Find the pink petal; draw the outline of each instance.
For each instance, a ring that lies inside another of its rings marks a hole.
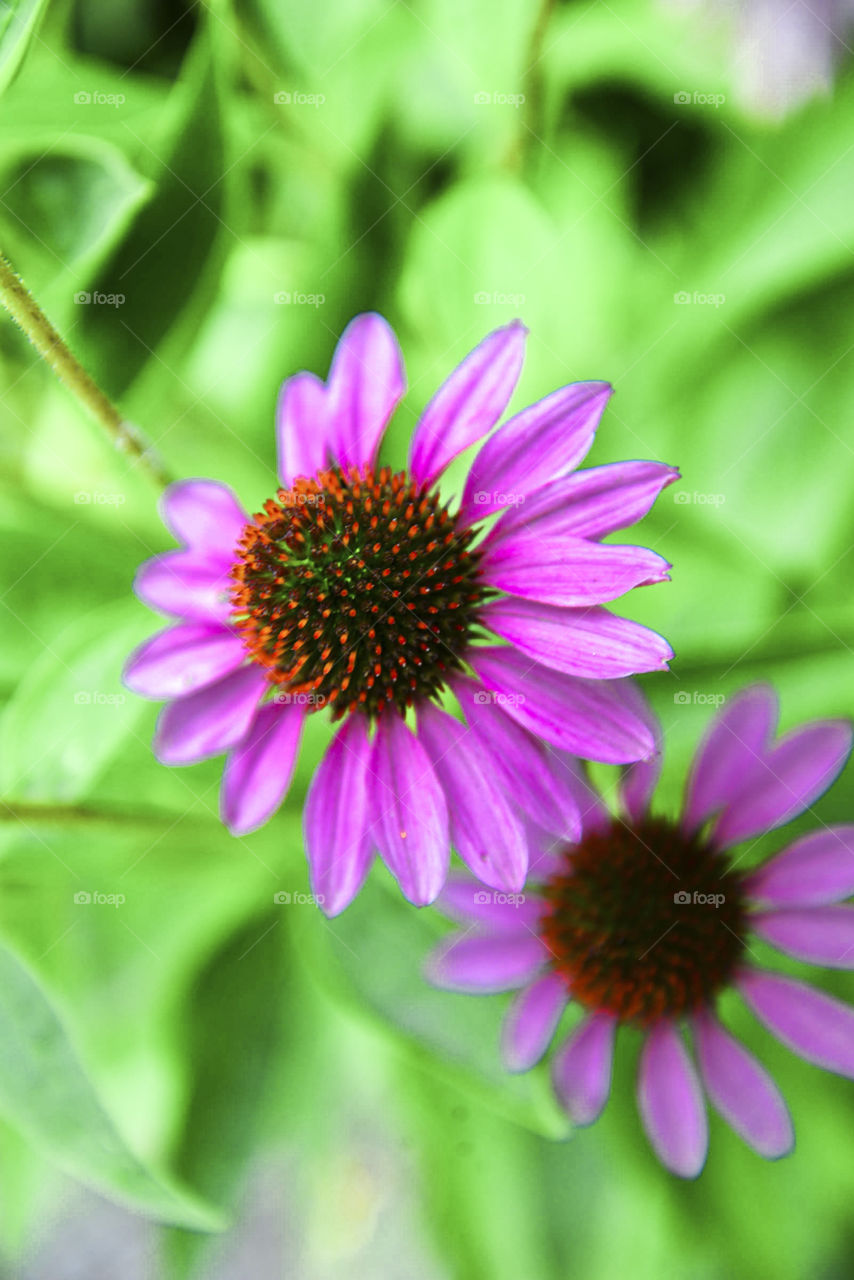
[[[580,1023],[554,1057],[552,1069],[552,1079],[558,1099],[574,1124],[581,1126],[592,1124],[602,1112],[610,1094],[614,1047],[617,1022],[613,1016],[603,1013],[595,1013]]]
[[[373,854],[370,826],[371,789],[374,781],[370,776],[372,750],[365,717],[351,714],[344,721],[322,759],[309,788],[304,811],[304,837],[313,891],[324,913],[329,917],[337,916],[352,901],[364,882]]]
[[[464,677],[454,678],[452,686],[468,722],[486,751],[490,754],[492,765],[508,793],[519,808],[538,820],[543,827],[570,840],[578,839],[581,831],[577,803],[572,791],[560,780],[555,779],[549,766],[548,756],[541,743],[508,716],[496,700],[497,696]]]
[[[641,672],[665,669],[673,654],[668,643],[654,632],[634,622],[614,616],[603,608],[569,609],[522,599],[509,597],[487,605],[479,613],[482,623],[511,644],[544,665],[571,675],[597,679],[619,678]]]
[[[511,1005],[505,1018],[502,1031],[502,1056],[507,1069],[514,1072],[526,1071],[542,1058],[548,1048],[569,998],[567,986],[558,974],[546,973],[520,992]]]
[[[170,703],[160,715],[153,747],[155,755],[164,765],[191,764],[236,746],[248,732],[258,703],[268,686],[266,679],[253,665],[240,668],[217,682]]]
[[[170,485],[165,492],[162,501],[163,519],[176,538],[194,550],[218,557],[234,558],[235,549],[249,518],[229,487],[214,481],[203,479],[187,479]]]
[[[725,805],[741,788],[747,775],[763,757],[774,733],[778,714],[776,695],[769,685],[756,684],[741,691],[727,702],[713,720],[695,757],[686,787],[683,822],[686,829],[694,830]]]
[[[401,353],[393,331],[385,319],[376,313],[365,313],[353,319],[342,334],[333,359],[328,382],[334,437],[333,453],[340,465],[360,467],[374,462],[382,434],[405,390],[405,378]]]
[[[780,905],[817,906],[841,901],[854,895],[854,825],[838,825],[814,832],[796,841],[750,875],[747,884],[748,892],[753,899]]]
[[[497,422],[509,402],[521,371],[527,330],[517,320],[488,335],[465,359],[442,385],[426,407],[415,429],[410,450],[410,471],[419,484],[433,481],[458,454],[484,436]]]
[[[419,907],[432,902],[441,890],[446,876],[449,859],[449,831],[447,806],[444,793],[426,751],[399,715],[391,713],[378,724],[372,768],[373,777],[374,806],[378,814],[374,826],[374,839],[384,860],[409,900]]]
[[[680,1177],[695,1178],[701,1171],[706,1157],[708,1142],[708,1125],[702,1091],[695,1070],[676,1026],[668,1021],[659,1021],[648,1033],[640,1058],[638,1086],[638,1098],[641,1117],[649,1139],[661,1162]]]
[[[436,904],[442,913],[459,922],[480,925],[483,932],[526,935],[535,930],[544,910],[543,900],[533,893],[509,893],[485,889],[479,881],[464,873],[450,873]]]
[[[622,772],[618,784],[618,792],[622,809],[631,821],[639,822],[646,814],[661,772],[663,755],[663,742],[661,725],[645,696],[636,685],[629,685],[627,692],[638,718],[647,726],[655,741],[655,752],[649,759],[628,765]]]
[[[551,481],[502,514],[495,526],[493,536],[497,538],[523,526],[535,527],[541,536],[548,538],[570,535],[597,540],[619,529],[629,527],[645,516],[662,489],[680,477],[677,469],[656,462],[632,461],[589,468]]]
[[[598,543],[571,536],[542,539],[534,529],[524,529],[499,540],[490,541],[480,565],[483,579],[490,585],[511,594],[566,608],[582,608],[611,601],[639,586],[667,580],[669,565],[666,560],[647,548]]]
[[[563,387],[518,414],[500,428],[480,450],[472,465],[463,496],[462,515],[463,520],[475,520],[512,503],[520,503],[544,485],[573,470],[588,452],[612,388],[605,382],[580,382]]]
[[[469,729],[451,716],[429,703],[425,703],[418,713],[418,736],[428,755],[448,803],[451,843],[471,871],[484,883],[498,889],[516,892],[524,886],[528,860],[524,830],[509,799],[499,786],[487,752]]]
[[[297,758],[305,711],[300,705],[272,702],[260,707],[246,736],[229,755],[224,772],[221,791],[221,818],[234,835],[243,835],[263,825],[279,806],[288,790]]]
[[[794,1145],[794,1135],[790,1116],[782,1096],[768,1073],[742,1045],[725,1031],[715,1017],[707,1010],[694,1016],[693,1025],[697,1057],[703,1084],[714,1107],[735,1132],[759,1154],[768,1159],[777,1159],[789,1153]]]
[[[589,681],[565,675],[536,664],[511,648],[474,648],[469,651],[469,661],[484,684],[503,699],[501,705],[510,716],[535,735],[582,758],[611,763],[624,763],[649,756],[655,749],[654,737],[632,709],[622,681]]]
[[[138,695],[159,700],[179,698],[215,682],[242,665],[246,656],[245,648],[239,636],[225,628],[201,623],[187,623],[172,627],[158,633],[135,650],[128,660],[123,675],[125,684]]]
[[[827,720],[810,724],[787,735],[752,768],[749,778],[723,810],[714,828],[714,840],[722,846],[733,844],[783,824],[807,809],[838,775],[850,753],[852,736],[848,722]]]
[[[426,975],[429,981],[442,988],[475,994],[493,994],[524,986],[547,960],[548,953],[536,936],[496,935],[486,936],[470,933],[461,937],[454,936],[435,950],[428,961]]]
[[[572,796],[581,824],[581,833],[607,830],[612,823],[612,817],[602,799],[589,780],[585,763],[569,753],[550,746],[545,751],[547,770],[558,786]],[[538,819],[541,826],[546,826],[541,815]]]
[[[301,372],[282,383],[276,410],[276,433],[278,449],[278,471],[282,484],[287,487],[298,477],[313,477],[333,460],[334,430],[331,397],[327,388],[322,381],[310,372]]]
[[[223,558],[215,560],[193,551],[175,550],[153,557],[140,567],[135,580],[134,589],[139,598],[151,608],[180,617],[197,620],[223,623],[227,622],[232,611],[230,597],[234,582],[231,576],[232,562]]]
[[[848,969],[854,968],[854,906],[826,906],[771,911],[754,915],[751,919],[752,930],[760,937],[781,951],[809,963],[833,968]]]
[[[745,969],[739,976],[737,986],[754,1013],[776,1037],[792,1051],[808,1061],[825,1069],[849,1077],[854,1077],[854,1011],[851,1007],[796,979],[755,969]]]

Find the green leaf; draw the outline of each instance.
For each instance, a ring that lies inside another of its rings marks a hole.
[[[192,1193],[164,1178],[155,1177],[131,1152],[104,1109],[58,1017],[39,984],[9,951],[0,947],[0,1108],[8,1119],[63,1170],[115,1200],[161,1222],[177,1224],[196,1231],[216,1231],[224,1225],[218,1213]]]
[[[3,11],[0,15],[0,93],[4,90],[16,73],[26,53],[30,41],[46,4],[46,0],[4,0]]]
[[[76,621],[48,644],[14,692],[0,719],[0,792],[8,797],[32,800],[72,801],[84,795],[114,752],[134,729],[145,711],[145,703],[124,690],[121,681],[122,666],[129,653],[151,629],[151,620],[142,615],[132,596]]]

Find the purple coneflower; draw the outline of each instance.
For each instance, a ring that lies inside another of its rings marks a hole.
[[[140,569],[135,588],[145,603],[180,620],[136,650],[125,669],[128,686],[146,697],[170,700],[158,722],[154,750],[163,764],[184,765],[227,751],[221,801],[223,819],[234,833],[244,833],[266,822],[287,792],[306,715],[326,706],[340,726],[310,786],[305,811],[305,838],[314,891],[329,915],[342,910],[357,892],[377,849],[412,903],[432,902],[445,882],[451,844],[484,882],[509,889],[522,887],[527,869],[527,845],[519,810],[551,802],[567,838],[579,831],[574,803],[549,780],[541,739],[583,758],[622,763],[650,756],[655,742],[634,703],[629,674],[665,667],[672,651],[660,636],[601,607],[636,586],[667,578],[667,563],[648,549],[603,543],[602,537],[639,519],[678,472],[659,463],[634,461],[575,471],[591,444],[611,388],[601,381],[568,385],[505,422],[476,453],[460,503],[453,510],[436,485],[455,456],[488,434],[503,414],[520,374],[526,330],[516,322],[489,335],[439,388],[415,428],[405,472],[377,465],[379,442],[405,387],[396,337],[381,316],[366,313],[351,322],[338,344],[327,383],[306,372],[284,382],[277,410],[280,489],[251,517],[225,485],[199,478],[176,483],[164,495],[163,518],[183,547],[152,558]],[[454,678],[471,686],[478,701],[493,699],[515,776],[512,802],[481,741],[437,703]],[[480,522],[502,511],[485,534]]]
[[[758,868],[742,869],[726,850],[783,824],[804,811],[838,774],[851,748],[851,730],[841,721],[813,722],[773,742],[778,707],[770,689],[759,685],[743,691],[717,716],[694,762],[679,822],[648,812],[658,768],[647,763],[628,767],[620,783],[620,815],[611,816],[580,774],[570,779],[583,808],[583,834],[576,844],[546,848],[531,860],[533,887],[509,898],[484,892],[468,878],[451,877],[438,905],[468,927],[442,944],[427,965],[430,979],[442,987],[479,994],[519,989],[503,1026],[503,1057],[509,1070],[528,1070],[547,1052],[566,1005],[580,1005],[582,1019],[553,1055],[551,1066],[556,1095],[575,1125],[589,1125],[599,1116],[609,1096],[616,1032],[624,1024],[640,1029],[644,1037],[638,1075],[638,1105],[645,1130],[661,1162],[680,1176],[695,1177],[704,1165],[708,1138],[705,1098],[752,1148],[769,1159],[785,1155],[794,1141],[788,1110],[768,1073],[719,1021],[714,1006],[719,994],[733,987],[770,1031],[795,1053],[827,1070],[854,1077],[854,1010],[795,978],[767,971],[750,960],[751,934],[798,960],[838,968],[854,968],[854,906],[840,904],[854,893],[854,826],[823,827],[797,840]],[[683,1041],[682,1027],[690,1030],[697,1067]]]

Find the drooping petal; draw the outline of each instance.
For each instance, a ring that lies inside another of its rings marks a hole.
[[[737,986],[754,1013],[776,1037],[792,1051],[808,1061],[825,1069],[849,1077],[854,1077],[854,1009],[805,983],[790,977],[754,969],[744,969],[737,979]]]
[[[445,795],[424,747],[410,731],[401,716],[391,713],[378,724],[372,768],[375,812],[374,839],[384,860],[409,900],[419,906],[432,902],[441,890],[446,876],[449,859],[449,825]]]
[[[590,449],[596,429],[612,390],[608,383],[601,382],[580,382],[563,387],[516,415],[499,429],[483,446],[473,462],[464,492],[461,512],[463,520],[475,520],[512,503],[521,503],[542,486],[574,469]]]
[[[753,932],[781,951],[806,962],[827,967],[845,969],[854,968],[854,906],[829,905],[829,906],[779,910],[756,914],[751,917]]]
[[[632,461],[589,468],[556,478],[505,511],[496,523],[492,536],[497,538],[523,526],[535,527],[540,536],[550,538],[568,535],[596,539],[633,524],[646,515],[662,489],[679,478],[678,469],[656,462]]]
[[[759,1154],[768,1159],[777,1159],[790,1152],[794,1144],[794,1134],[789,1111],[779,1091],[768,1073],[742,1045],[726,1032],[710,1011],[704,1011],[694,1016],[693,1027],[697,1057],[702,1081],[712,1104],[726,1122]]]
[[[152,699],[163,700],[182,697],[219,680],[242,664],[246,655],[242,640],[234,633],[224,628],[202,623],[187,623],[171,627],[156,634],[136,649],[127,662],[124,672],[124,682],[133,692]]]
[[[563,978],[555,973],[546,973],[520,992],[511,1005],[506,1015],[502,1030],[502,1058],[507,1069],[514,1072],[526,1071],[542,1058],[548,1048],[569,998],[569,993]]]
[[[360,715],[351,715],[345,719],[323,757],[309,788],[304,811],[304,837],[313,891],[324,913],[330,917],[336,916],[352,901],[364,882],[373,856],[370,815],[370,795],[373,783],[370,773],[372,750],[365,718]]]
[[[221,817],[233,835],[243,835],[263,825],[281,804],[290,784],[297,758],[305,711],[301,705],[270,702],[259,709],[245,737],[229,755],[224,771],[221,790]]]
[[[581,832],[585,834],[594,831],[605,831],[611,823],[611,816],[602,798],[591,783],[585,763],[575,756],[552,746],[547,746],[545,750],[546,765],[550,775],[558,786],[572,796],[581,824]],[[540,825],[547,826],[540,817]]]
[[[661,772],[663,755],[663,736],[660,722],[645,696],[637,685],[630,684],[626,692],[636,714],[649,730],[655,742],[655,752],[648,759],[630,764],[622,771],[618,784],[618,792],[622,809],[632,822],[639,822],[646,814]]]
[[[744,689],[729,700],[714,718],[694,759],[686,787],[683,824],[686,830],[693,831],[732,799],[742,787],[746,776],[762,758],[771,740],[777,723],[778,707],[776,695],[769,685],[757,684]]]
[[[671,1022],[662,1020],[651,1028],[644,1043],[639,1064],[638,1099],[641,1117],[649,1139],[661,1162],[680,1177],[695,1178],[701,1171],[706,1157],[708,1142],[708,1124],[702,1091],[697,1075],[678,1030]]]
[[[153,745],[154,753],[163,764],[172,765],[191,764],[234,747],[244,738],[250,727],[257,705],[268,686],[266,680],[256,667],[249,665],[240,668],[221,679],[169,704],[160,715]]]
[[[149,607],[174,616],[195,620],[226,623],[231,613],[230,593],[234,583],[231,574],[231,562],[224,558],[214,559],[193,551],[173,550],[154,557],[140,567],[134,583],[134,589],[139,598]]]
[[[161,505],[164,522],[177,539],[193,550],[217,556],[233,557],[234,551],[249,518],[230,488],[215,481],[204,479],[188,479],[171,484],[164,493]]]
[[[448,804],[451,843],[472,872],[484,883],[494,888],[516,892],[524,886],[528,857],[523,827],[509,799],[498,783],[487,753],[471,730],[431,703],[425,703],[418,713],[418,736],[430,759]]]
[[[656,749],[653,736],[631,707],[621,681],[589,681],[564,675],[534,663],[512,648],[484,648],[470,649],[469,661],[484,684],[503,699],[500,706],[516,721],[539,737],[582,758],[609,763],[624,763],[649,756]]]
[[[607,1013],[596,1013],[586,1018],[573,1032],[554,1057],[552,1068],[552,1080],[558,1100],[575,1125],[582,1126],[592,1124],[602,1112],[610,1094],[616,1027],[616,1019]]]
[[[613,615],[603,608],[569,609],[518,598],[508,597],[485,606],[479,613],[480,620],[494,632],[540,663],[567,674],[596,679],[612,679],[649,671],[665,669],[673,655],[670,647],[664,639],[642,625]]]
[[[290,486],[297,477],[312,477],[334,460],[332,454],[334,443],[332,404],[329,390],[320,379],[310,372],[302,372],[286,380],[282,385],[276,406],[276,432],[278,451],[278,473],[283,486]]]
[[[485,583],[511,594],[566,608],[583,608],[612,601],[636,587],[667,580],[670,564],[653,551],[640,547],[598,543],[575,537],[540,538],[536,531],[525,528],[500,540],[493,539],[486,548],[480,567]]]
[[[749,895],[755,900],[779,905],[804,906],[820,906],[842,901],[854,894],[854,825],[837,825],[811,833],[794,842],[749,876],[746,886]]]
[[[535,738],[508,716],[496,700],[496,695],[464,677],[457,677],[451,684],[469,724],[490,756],[494,768],[514,802],[547,829],[571,841],[576,840],[581,832],[577,803],[573,793],[553,776],[545,749]]]
[[[484,436],[501,417],[511,397],[521,371],[527,330],[519,321],[514,322],[489,334],[465,359],[442,385],[426,407],[415,429],[410,450],[410,472],[419,483],[430,483],[440,474],[455,456]]]
[[[385,319],[376,313],[365,313],[352,320],[343,333],[336,349],[329,375],[328,389],[331,400],[333,451],[337,462],[343,466],[360,466],[373,463],[383,431],[405,391],[405,378],[402,357],[395,335]]]
[[[483,935],[470,933],[463,936],[454,936],[436,949],[428,960],[425,974],[433,984],[447,989],[476,994],[487,994],[513,990],[526,984],[546,961],[549,955],[536,935]]]
[[[458,922],[481,925],[481,932],[528,935],[536,929],[538,921],[544,910],[544,904],[538,896],[529,892],[521,893],[509,893],[485,889],[481,883],[467,874],[450,873],[436,904],[441,912]]]
[[[846,721],[828,720],[810,724],[787,735],[755,765],[743,787],[725,807],[714,828],[714,838],[722,846],[733,844],[783,824],[804,811],[830,785],[842,768],[851,750],[852,728]]]

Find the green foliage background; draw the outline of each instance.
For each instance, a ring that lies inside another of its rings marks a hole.
[[[852,576],[854,205],[849,196],[854,77],[779,124],[750,119],[733,100],[727,31],[648,0],[543,4],[513,0],[242,0],[169,9],[143,0],[14,0],[0,17],[0,242],[84,364],[153,442],[172,475],[222,478],[256,508],[274,487],[273,407],[280,380],[302,367],[325,373],[337,335],[354,312],[377,307],[398,329],[411,387],[384,448],[400,464],[413,421],[440,379],[490,329],[520,314],[532,332],[517,407],[572,379],[607,378],[616,385],[591,461],[660,457],[684,472],[641,527],[641,539],[674,561],[673,583],[634,594],[622,610],[666,634],[678,655],[671,675],[644,681],[669,734],[662,806],[675,807],[690,752],[717,696],[759,676],[777,683],[785,727],[805,717],[854,713]],[[184,770],[163,769],[149,751],[156,708],[121,692],[122,659],[157,624],[130,592],[139,561],[169,545],[150,481],[109,444],[8,322],[0,324],[0,492],[2,643],[0,647],[0,1114],[0,1251],[10,1275],[78,1178],[158,1223],[153,1273],[169,1280],[212,1275],[231,1238],[215,1233],[246,1208],[247,1171],[285,1151],[294,1175],[280,1191],[285,1226],[281,1275],[508,1280],[850,1275],[854,1186],[852,1086],[794,1060],[733,1005],[732,1022],[775,1073],[792,1105],[799,1143],[790,1160],[765,1165],[715,1120],[709,1164],[699,1183],[684,1186],[657,1167],[633,1113],[634,1041],[625,1035],[611,1106],[595,1130],[568,1136],[541,1070],[519,1080],[502,1075],[496,1050],[502,999],[475,1001],[428,990],[418,970],[441,921],[406,906],[378,870],[360,901],[331,925],[312,907],[273,899],[307,890],[300,830],[301,801],[329,730],[313,721],[286,807],[257,835],[233,840],[217,822],[218,761]],[[816,809],[824,822],[851,819],[851,770]],[[123,295],[120,305],[75,302],[78,292]],[[125,896],[120,906],[75,901],[79,893]],[[846,975],[825,976],[825,989],[854,996]]]

